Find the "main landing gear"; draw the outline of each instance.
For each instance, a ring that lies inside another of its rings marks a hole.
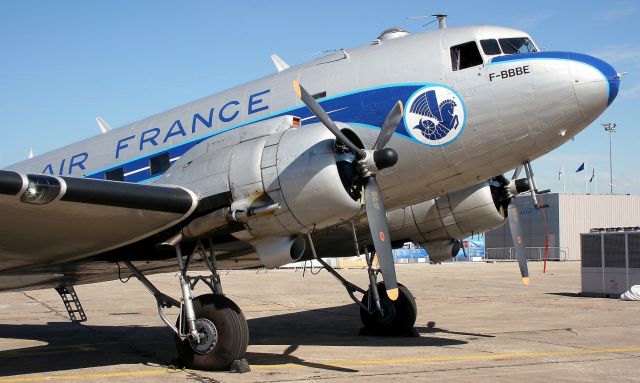
[[[381,272],[373,267],[375,253],[367,251],[365,255],[369,280],[369,287],[367,291],[348,281],[317,255],[310,234],[308,238],[315,259],[344,286],[351,299],[360,306],[360,316],[363,327],[360,333],[364,335],[391,336],[408,336],[415,337],[420,335],[414,327],[417,315],[417,309],[415,299],[407,287],[398,283],[399,297],[394,301],[387,296],[385,287],[383,282],[377,282],[377,275]],[[354,242],[356,249],[356,254],[360,254],[355,228],[352,224]],[[356,292],[363,295],[360,300],[355,296]]]
[[[240,372],[249,372],[249,367],[244,358],[248,346],[249,334],[247,322],[240,308],[232,301],[223,295],[212,243],[210,241],[208,251],[199,240],[193,253],[184,258],[180,245],[180,236],[161,244],[165,246],[171,246],[175,251],[179,269],[179,279],[183,298],[178,301],[160,292],[134,265],[127,261],[125,263],[131,271],[156,298],[159,314],[164,323],[175,333],[175,341],[178,353],[186,367],[204,370],[234,370]],[[192,277],[187,275],[188,267],[194,255],[199,255],[213,273],[207,277],[198,276]],[[193,297],[193,290],[198,282],[204,282],[213,293]],[[166,316],[165,309],[172,307],[180,308],[180,313],[175,326]]]

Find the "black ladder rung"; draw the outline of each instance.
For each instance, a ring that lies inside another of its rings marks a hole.
[[[83,322],[87,320],[86,316],[79,299],[72,285],[67,285],[65,286],[60,286],[55,288],[59,294],[68,313],[69,317],[72,322]],[[77,319],[79,315],[80,319]]]

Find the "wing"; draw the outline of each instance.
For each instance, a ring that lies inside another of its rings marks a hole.
[[[197,195],[183,187],[146,185],[89,179],[40,175],[24,175],[8,171],[0,171],[0,271],[20,269],[30,267],[63,263],[88,257],[138,241],[175,225],[193,213],[198,203]]]

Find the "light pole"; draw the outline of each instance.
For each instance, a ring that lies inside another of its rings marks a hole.
[[[613,189],[614,185],[613,183],[612,162],[612,145],[611,134],[615,132],[616,124],[614,123],[603,123],[600,125],[602,125],[605,131],[609,133],[609,145],[610,179],[610,193],[613,194]]]

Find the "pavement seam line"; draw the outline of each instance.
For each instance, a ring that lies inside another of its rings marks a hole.
[[[516,353],[492,354],[468,355],[439,357],[417,358],[386,359],[376,360],[350,360],[331,362],[330,363],[322,362],[324,365],[337,367],[342,366],[365,365],[374,365],[396,363],[400,364],[422,362],[431,362],[475,360],[504,359],[512,359],[530,357],[559,356],[585,355],[592,354],[635,352],[640,352],[640,347],[629,347],[627,348],[605,349],[585,349],[561,351],[532,352]],[[271,369],[290,369],[301,368],[305,366],[293,364],[284,364],[282,365],[252,365],[251,368],[256,370]]]
[[[54,381],[78,379],[93,379],[112,378],[132,376],[151,376],[184,372],[186,370],[169,370],[165,369],[163,370],[141,371],[127,371],[108,373],[92,373],[84,374],[64,375],[42,376],[23,377],[15,378],[0,378],[0,383],[20,383],[44,381]]]
[[[473,360],[502,359],[512,359],[528,357],[559,356],[585,355],[592,354],[611,353],[640,352],[640,347],[626,347],[628,348],[605,349],[589,349],[556,351],[515,353],[453,356],[443,357],[417,358],[388,359],[374,360],[348,360],[322,364],[329,366],[372,365],[395,363],[437,362]],[[76,379],[91,379],[110,378],[132,376],[151,376],[184,372],[188,372],[191,370],[174,370],[162,369],[164,370],[138,371],[66,375],[40,376],[9,378],[0,378],[0,383],[21,383],[43,381],[54,381]],[[251,365],[252,370],[281,369],[290,369],[303,368],[307,366],[292,364],[285,364],[281,365]]]

